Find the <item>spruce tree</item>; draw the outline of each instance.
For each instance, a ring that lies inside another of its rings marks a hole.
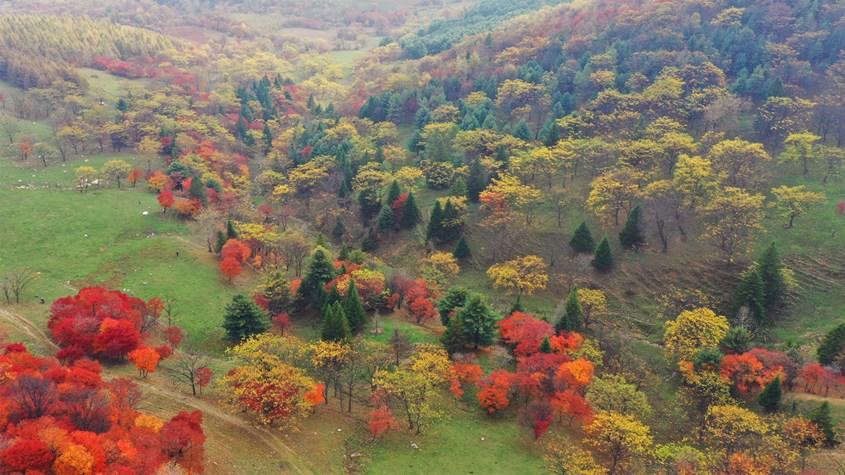
[[[471,257],[471,251],[469,246],[464,236],[462,236],[458,242],[453,252],[454,257],[459,260],[463,260]]]
[[[575,231],[572,238],[569,243],[574,252],[579,253],[593,253],[595,249],[595,244],[590,231],[585,222],[582,222]]]
[[[215,254],[219,254],[222,250],[227,241],[226,234],[219,230],[217,232],[217,237],[214,249]]]
[[[554,117],[550,117],[544,124],[540,132],[540,138],[547,147],[554,146],[558,142],[559,138],[559,133],[557,125]]]
[[[267,302],[267,309],[271,315],[277,315],[286,311],[291,302],[290,296],[289,285],[284,270],[280,268],[275,268],[264,274],[260,286],[260,293]]]
[[[459,176],[453,182],[448,191],[448,196],[465,197],[468,191],[466,182],[463,178]]]
[[[332,231],[332,235],[336,241],[341,241],[346,231],[344,226],[341,220],[337,217],[336,223]]]
[[[735,291],[734,300],[734,313],[739,312],[743,307],[747,308],[750,314],[759,325],[764,325],[768,323],[766,317],[766,311],[764,305],[764,289],[763,282],[756,267],[752,267],[744,272],[738,285]]]
[[[191,183],[189,189],[189,195],[198,200],[204,207],[207,203],[206,187],[201,178],[196,176],[191,179]]]
[[[350,330],[353,334],[357,334],[363,329],[367,319],[367,315],[361,300],[354,280],[350,280],[350,284],[347,291],[343,306],[347,320],[349,324]]]
[[[725,336],[721,341],[719,345],[723,352],[727,354],[742,354],[749,350],[752,337],[750,332],[746,327],[739,326],[729,328]]]
[[[528,125],[524,120],[520,120],[516,125],[513,130],[512,135],[527,142],[532,140],[532,134],[530,129]]]
[[[460,287],[450,287],[447,292],[446,295],[442,297],[438,303],[438,311],[443,325],[448,327],[451,313],[456,309],[464,306],[468,295],[466,290]]]
[[[456,317],[449,320],[444,333],[441,337],[441,342],[450,354],[453,354],[462,351],[467,345],[465,331],[463,323],[459,317]]]
[[[344,198],[348,197],[351,193],[351,191],[346,180],[343,180],[340,187],[338,191],[338,197],[343,198]]]
[[[338,291],[336,286],[334,286],[327,292],[322,292],[321,297],[321,313],[325,313],[327,308],[331,306],[335,303],[342,302],[342,297]]]
[[[225,311],[223,327],[226,331],[227,339],[230,343],[235,344],[256,334],[262,333],[268,329],[269,323],[266,315],[253,301],[242,294],[238,294],[232,297],[232,302],[225,307]]]
[[[435,204],[432,211],[429,221],[427,229],[426,238],[428,240],[432,240],[436,238],[440,235],[441,231],[443,216],[443,211],[439,201],[435,201]]]
[[[594,268],[601,272],[608,272],[613,266],[613,258],[611,249],[606,235],[599,244],[595,252],[594,257],[591,262]]]
[[[421,214],[414,197],[413,193],[409,191],[404,207],[402,215],[402,222],[401,224],[403,228],[412,228],[421,222]]]
[[[547,335],[543,340],[539,348],[539,352],[543,353],[548,354],[552,353],[552,348],[550,343],[550,339]]]
[[[780,376],[778,376],[770,382],[758,396],[758,402],[765,411],[770,413],[775,412],[779,409],[782,396],[782,392]]]
[[[825,437],[825,445],[831,447],[837,444],[837,437],[830,411],[830,406],[828,402],[824,401],[810,413],[809,420],[816,425]]]
[[[485,300],[480,295],[474,294],[468,297],[466,304],[458,313],[456,317],[460,322],[463,327],[465,342],[475,348],[490,345],[496,332],[496,326],[497,318],[489,307]]]
[[[470,202],[478,203],[480,193],[486,188],[487,184],[484,171],[479,160],[474,160],[470,166],[467,184],[467,196]]]
[[[236,239],[238,238],[238,234],[236,230],[232,221],[233,220],[227,220],[226,237],[228,239]]]
[[[305,303],[313,305],[318,305],[322,303],[319,299],[323,285],[335,277],[335,272],[333,266],[326,256],[323,250],[318,248],[314,253],[309,264],[309,268],[301,283],[299,290],[299,294]]]
[[[350,255],[351,251],[349,247],[345,242],[342,246],[337,258],[343,261],[349,260]]]
[[[817,350],[817,355],[819,363],[826,365],[832,364],[836,358],[845,348],[845,324],[840,324],[826,334]]]
[[[368,233],[362,241],[361,246],[361,250],[365,252],[370,252],[375,251],[378,247],[379,242],[378,240],[378,236],[374,228],[370,228]]]
[[[577,287],[573,286],[569,293],[565,302],[564,314],[561,317],[556,324],[556,331],[580,331],[583,326],[583,310],[580,304],[577,293]]]
[[[457,238],[457,235],[460,230],[460,215],[450,199],[447,199],[443,211],[441,223],[440,227],[439,240],[443,242],[450,242]]]
[[[786,285],[784,281],[782,266],[776,246],[774,242],[772,242],[761,257],[758,263],[758,270],[763,283],[764,291],[764,303],[766,308],[770,310],[776,307],[776,305],[782,301],[786,289]]]
[[[377,217],[376,221],[379,229],[382,230],[387,230],[395,226],[395,219],[394,214],[391,207],[385,204],[382,207]]]
[[[340,342],[349,340],[350,334],[350,328],[343,309],[340,302],[336,302],[326,308],[323,317],[323,323],[321,333],[322,340]]]
[[[623,228],[619,234],[619,239],[622,246],[627,249],[639,248],[646,242],[642,232],[641,225],[641,209],[639,205],[636,205],[630,212]]]
[[[393,180],[387,193],[386,198],[386,203],[388,206],[392,205],[401,194],[401,190],[399,185],[397,181]]]

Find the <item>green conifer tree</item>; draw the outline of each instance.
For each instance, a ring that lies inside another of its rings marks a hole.
[[[394,214],[391,207],[385,204],[382,207],[377,217],[376,221],[379,229],[382,230],[387,230],[393,228],[395,224],[395,219]]]
[[[463,197],[467,196],[468,191],[466,182],[463,177],[458,176],[452,183],[448,191],[449,196]]]
[[[758,396],[758,402],[765,411],[769,413],[776,412],[780,406],[782,395],[781,380],[779,375],[775,379],[770,382]]]
[[[443,242],[450,242],[457,238],[457,236],[461,229],[459,215],[457,210],[450,199],[447,199],[443,211],[438,239]]]
[[[322,340],[327,341],[335,341],[337,342],[348,341],[351,334],[349,324],[342,306],[340,302],[336,302],[326,308],[323,317],[323,323],[321,333]]]
[[[468,296],[466,304],[458,313],[456,319],[460,320],[464,333],[464,339],[468,345],[477,348],[490,345],[496,332],[496,326],[497,318],[481,295],[475,294]]]
[[[203,206],[207,205],[206,187],[201,178],[197,176],[193,176],[189,189],[189,195],[193,198],[197,199]]]
[[[374,228],[371,227],[365,237],[362,241],[361,246],[361,250],[365,252],[370,252],[375,251],[378,247],[379,243],[378,236]]]
[[[388,206],[392,205],[401,194],[401,189],[397,181],[393,180],[388,190],[386,197],[386,203]]]
[[[299,287],[299,294],[305,304],[316,305],[320,305],[322,302],[320,298],[320,292],[325,284],[335,277],[335,270],[322,249],[318,248],[314,253],[309,264],[309,268]]]
[[[810,413],[809,420],[817,426],[825,437],[825,446],[832,447],[838,443],[837,436],[830,410],[830,406],[828,401],[824,401]]]
[[[229,239],[236,239],[238,238],[238,234],[236,230],[232,221],[233,220],[227,220],[226,234],[226,238]]]
[[[832,364],[836,358],[845,348],[845,324],[840,324],[827,333],[823,339],[817,350],[817,355],[819,363],[826,365]]]
[[[356,334],[363,330],[367,320],[367,316],[354,280],[351,280],[346,295],[343,306],[352,334]]]
[[[607,237],[605,236],[596,249],[593,260],[591,262],[594,268],[601,272],[606,272],[613,268],[613,258],[611,249]]]
[[[627,249],[633,249],[641,247],[645,242],[641,227],[641,209],[639,205],[636,205],[630,212],[623,228],[619,234],[619,239],[622,246]]]
[[[441,342],[450,354],[460,352],[465,349],[467,345],[465,330],[461,318],[457,317],[449,319],[445,332],[441,337]]]
[[[341,220],[337,217],[336,223],[332,231],[332,235],[336,241],[342,241],[344,235],[346,231],[344,226]]]
[[[542,353],[548,354],[552,353],[552,349],[549,337],[547,335],[543,340],[538,350]]]
[[[242,294],[238,294],[232,297],[231,303],[226,306],[225,310],[223,327],[226,331],[227,339],[230,343],[235,344],[256,334],[262,333],[269,328],[269,324],[267,316],[253,301]]]
[[[454,257],[459,260],[463,260],[468,259],[471,255],[471,251],[469,246],[464,236],[462,236],[458,242],[453,252]]]
[[[486,188],[487,183],[484,170],[479,160],[474,160],[470,166],[467,187],[467,196],[469,200],[474,203],[478,203],[480,193]]]
[[[450,287],[447,292],[446,295],[442,297],[438,303],[438,311],[443,325],[448,327],[451,313],[456,309],[464,306],[468,295],[466,290],[460,287]]]
[[[758,269],[764,288],[764,304],[767,309],[772,310],[781,302],[786,291],[786,286],[783,275],[783,269],[775,243],[772,242],[761,257],[758,263]]]
[[[439,201],[435,201],[435,204],[432,211],[427,228],[426,239],[431,240],[436,239],[440,235],[441,231],[443,216],[443,211]]]
[[[573,286],[569,293],[565,302],[564,314],[561,317],[556,324],[556,331],[580,331],[583,326],[583,311],[578,298],[577,287]]]
[[[756,322],[760,325],[768,324],[766,312],[764,305],[764,289],[763,282],[756,267],[752,267],[744,272],[738,285],[735,291],[734,300],[734,312],[737,313],[741,308],[745,307]]]
[[[572,238],[569,243],[574,252],[579,253],[593,253],[595,249],[595,244],[590,231],[585,222],[582,222],[575,231]]]
[[[402,215],[402,227],[408,229],[413,227],[420,223],[421,219],[421,213],[415,201],[414,194],[410,191],[405,203]]]

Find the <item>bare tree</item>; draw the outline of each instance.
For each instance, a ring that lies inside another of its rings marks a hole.
[[[32,270],[24,268],[12,271],[5,275],[0,283],[7,304],[11,304],[13,298],[15,303],[20,303],[21,297],[26,287],[30,284],[37,278],[38,274]]]
[[[199,385],[198,376],[198,371],[202,368],[207,367],[208,363],[207,358],[192,351],[180,353],[175,362],[175,367],[172,371],[177,378],[190,385],[193,395],[196,396]]]

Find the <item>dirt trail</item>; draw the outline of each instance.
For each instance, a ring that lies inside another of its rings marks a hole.
[[[205,418],[212,418],[217,423],[226,427],[228,433],[253,439],[256,445],[263,445],[270,449],[273,456],[285,461],[287,470],[281,473],[311,474],[315,473],[294,450],[289,447],[281,436],[267,429],[254,426],[251,422],[236,415],[228,413],[216,406],[203,400],[170,389],[160,384],[153,384],[149,382],[134,380],[145,392],[164,399],[186,409],[198,410],[202,411]],[[31,338],[47,348],[54,349],[59,349],[40,327],[30,320],[23,316],[0,307],[0,319],[5,320]],[[104,367],[104,374],[109,375],[109,369]]]

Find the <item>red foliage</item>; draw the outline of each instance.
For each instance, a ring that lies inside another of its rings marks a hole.
[[[143,178],[144,173],[141,169],[135,168],[129,172],[127,177],[127,181],[134,187],[139,180]]]
[[[374,438],[380,438],[383,434],[396,425],[395,419],[388,405],[382,404],[369,413],[368,423],[369,429]]]
[[[845,200],[839,200],[837,204],[836,210],[838,215],[845,215]]]
[[[211,369],[205,366],[196,369],[196,379],[197,385],[201,388],[207,386],[212,381],[213,373]]]
[[[45,443],[37,439],[18,439],[15,443],[8,447],[0,453],[0,460],[2,460],[4,466],[12,471],[39,470],[44,470],[49,468],[53,461],[54,457],[53,453]]]
[[[845,377],[817,363],[808,364],[801,368],[798,377],[803,383],[803,390],[806,392],[827,397],[831,388],[838,388],[845,384]]]
[[[286,313],[282,313],[274,316],[271,319],[274,327],[278,330],[281,335],[284,335],[286,330],[291,326],[291,321],[290,316]]]
[[[551,401],[552,406],[556,409],[561,416],[566,415],[579,421],[583,424],[588,424],[592,419],[593,415],[593,411],[588,401],[580,394],[571,389],[568,389],[562,392],[555,393]]]
[[[241,263],[236,259],[231,257],[227,257],[222,260],[219,265],[220,270],[228,279],[230,283],[233,278],[241,274],[243,270]]]
[[[456,399],[462,398],[464,393],[462,386],[464,384],[477,384],[483,376],[483,370],[478,364],[468,363],[459,363],[457,362],[452,364],[452,373],[451,382],[449,390],[454,395]]]
[[[168,326],[164,331],[164,335],[166,340],[172,349],[178,348],[183,338],[183,332],[179,327],[175,326]]]
[[[245,243],[236,239],[228,239],[221,250],[221,257],[223,260],[228,259],[233,259],[239,263],[245,263],[252,254],[251,248]]]
[[[418,325],[437,316],[437,311],[432,301],[432,296],[424,279],[405,281],[404,298],[408,305],[408,309],[410,313],[414,318]]]
[[[173,206],[174,202],[175,202],[175,198],[171,190],[165,190],[159,194],[157,199],[160,205],[164,210],[168,209]]]
[[[102,358],[119,360],[139,345],[141,338],[140,330],[143,322],[154,318],[158,315],[154,307],[149,306],[142,300],[117,291],[108,290],[100,287],[91,287],[80,290],[76,296],[63,297],[56,300],[51,307],[51,315],[48,325],[52,339],[63,349],[57,356],[61,359],[71,361],[83,355],[90,355]]]
[[[509,397],[512,381],[512,374],[505,370],[500,369],[495,371],[479,382],[477,397],[482,407],[486,409],[489,414],[502,410],[508,407],[510,403]]]
[[[515,356],[525,356],[537,352],[544,339],[554,335],[554,331],[553,326],[549,323],[539,319],[532,315],[527,313],[516,311],[506,318],[498,322],[501,338],[512,351]]]
[[[404,192],[395,200],[390,205],[392,211],[394,215],[394,221],[397,223],[402,223],[404,215],[405,204],[406,204],[409,194],[408,192]]]
[[[720,372],[720,376],[725,380],[733,384],[739,392],[745,394],[759,391],[775,378],[783,373],[783,368],[779,366],[772,368],[766,368],[762,362],[750,351],[739,355],[726,355],[722,360]]]
[[[57,359],[35,357],[24,350],[0,354],[0,366],[8,383],[0,386],[0,405],[3,409],[3,424],[0,428],[0,440],[4,441],[0,456],[0,473],[64,473],[151,474],[171,459],[193,473],[202,473],[202,444],[201,414],[181,414],[165,424],[160,433],[156,425],[136,424],[140,415],[135,408],[140,400],[140,393],[132,382],[119,378],[107,383],[100,378],[101,365],[91,360],[80,360],[70,367],[60,365]],[[87,469],[75,465],[80,460],[92,464]]]

